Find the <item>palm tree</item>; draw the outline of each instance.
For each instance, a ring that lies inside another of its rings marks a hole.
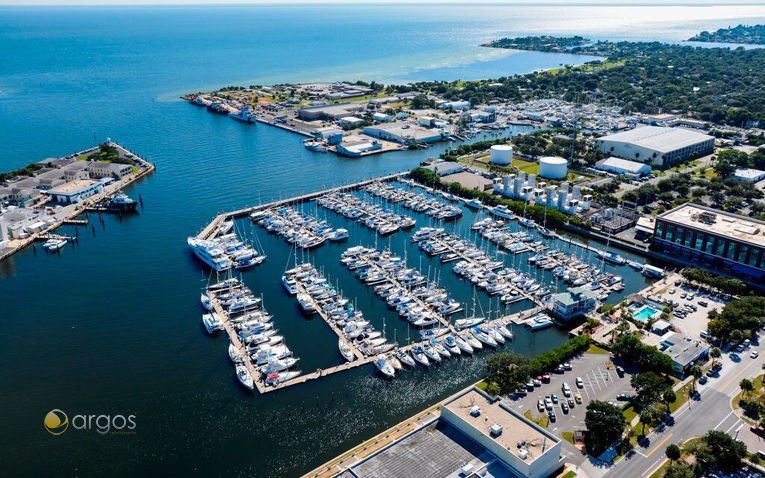
[[[645,436],[645,428],[646,424],[650,424],[652,419],[651,414],[647,411],[643,411],[640,415],[640,422],[642,425],[642,435]]]
[[[670,444],[665,451],[665,455],[670,461],[670,467],[674,463],[681,458],[681,450],[677,444]]]
[[[690,373],[693,377],[692,387],[693,391],[696,391],[696,384],[698,379],[702,376],[703,372],[700,366],[696,365],[695,365],[690,369]]]
[[[717,359],[721,357],[721,351],[719,347],[715,347],[710,350],[710,356],[714,359],[713,361],[713,365],[717,363]]]
[[[745,378],[740,381],[739,385],[742,391],[744,396],[747,397],[754,389],[754,385],[752,381],[749,379]]]

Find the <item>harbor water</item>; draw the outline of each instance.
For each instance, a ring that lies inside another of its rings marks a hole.
[[[763,6],[716,7],[660,6],[646,14],[638,7],[441,6],[437,7],[320,6],[96,8],[0,8],[0,170],[8,171],[45,158],[84,149],[109,136],[158,165],[156,172],[125,191],[146,204],[130,217],[90,214],[88,227],[66,226],[59,231],[79,238],[56,255],[31,247],[0,263],[1,374],[0,401],[5,408],[2,441],[7,473],[17,475],[171,474],[185,471],[201,475],[295,476],[481,378],[486,353],[408,372],[387,383],[366,366],[260,397],[240,388],[226,353],[227,338],[206,336],[200,320],[199,291],[207,275],[185,246],[186,237],[197,232],[219,212],[408,169],[444,150],[448,145],[350,160],[308,151],[296,135],[263,125],[241,124],[177,100],[178,94],[233,84],[355,79],[404,82],[422,79],[464,79],[506,75],[580,62],[588,58],[529,52],[492,51],[476,45],[500,36],[534,34],[583,34],[593,38],[683,40],[699,30],[764,21]],[[336,261],[345,246],[360,244],[391,248],[440,282],[470,308],[473,289],[436,259],[428,259],[399,232],[385,239],[309,202],[300,207],[351,231],[346,244],[326,244],[309,255],[377,327],[403,344],[408,326]],[[280,274],[294,258],[286,242],[241,218],[236,229],[261,243],[269,259],[243,276],[248,286],[259,294],[306,373],[340,363],[336,339],[320,319],[305,319],[281,287]],[[130,435],[73,427],[56,437],[43,428],[43,418],[53,408],[73,415],[135,415],[137,426]],[[507,349],[534,356],[565,341],[565,331],[553,328],[531,333],[515,327],[516,338]],[[618,268],[630,293],[645,286],[644,278],[626,266]],[[466,236],[474,213],[466,209],[463,218],[447,226]],[[478,311],[496,310],[482,292],[477,292]],[[404,210],[424,227],[432,219]],[[521,303],[510,306],[510,312],[527,307]],[[528,267],[522,254],[515,265]]]

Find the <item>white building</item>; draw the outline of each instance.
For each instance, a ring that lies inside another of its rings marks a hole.
[[[604,154],[649,163],[661,168],[669,167],[686,160],[712,153],[714,149],[714,137],[694,131],[682,128],[674,128],[646,126],[614,134],[601,137],[595,140],[596,144],[600,147]]]
[[[754,169],[745,168],[743,169],[736,169],[733,177],[739,181],[752,182],[757,182],[765,179],[765,171]]]
[[[439,107],[443,109],[463,110],[471,108],[471,103],[468,101],[449,101],[440,104]]]
[[[595,309],[597,301],[597,292],[592,290],[589,286],[583,286],[579,287],[571,288],[567,292],[557,293],[552,295],[548,307],[557,316],[564,320],[569,320],[576,317],[584,315]]]
[[[596,169],[616,174],[620,174],[637,176],[650,174],[651,170],[650,165],[634,161],[627,160],[620,158],[612,157],[608,157],[597,162],[595,166]]]
[[[76,203],[103,190],[104,183],[100,181],[82,179],[78,179],[56,187],[49,190],[48,193],[53,201],[62,204],[71,204]]]

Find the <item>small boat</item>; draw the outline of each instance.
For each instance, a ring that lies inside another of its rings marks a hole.
[[[632,268],[641,272],[644,266],[644,265],[638,262],[632,261],[628,261],[628,265]]]
[[[423,340],[425,340],[437,338],[449,332],[449,329],[442,327],[434,328],[420,331],[420,334]]]
[[[450,334],[445,337],[443,341],[443,345],[451,355],[461,355],[461,349],[457,344],[454,336]]]
[[[330,241],[339,241],[345,239],[346,239],[350,236],[347,229],[338,228],[329,238]]]
[[[295,365],[300,359],[293,357],[286,357],[282,359],[278,359],[268,363],[263,369],[263,373],[267,375],[280,372],[287,370]]]
[[[466,332],[463,337],[470,347],[471,347],[475,350],[479,350],[483,349],[483,347],[482,343],[473,336],[470,332]]]
[[[432,340],[431,343],[433,350],[443,357],[447,358],[451,357],[451,354],[447,348],[440,341],[436,340]]]
[[[206,288],[210,291],[220,290],[233,287],[239,285],[239,280],[236,278],[230,278],[220,282],[210,285]]]
[[[307,314],[312,314],[316,313],[316,309],[312,299],[308,294],[301,293],[297,295],[297,299],[300,306],[303,312]]]
[[[128,212],[135,211],[137,207],[137,201],[129,197],[122,192],[112,195],[107,203],[107,208],[113,211]]]
[[[204,309],[209,311],[213,309],[212,304],[210,298],[206,294],[202,293],[200,299],[200,301],[201,305]]]
[[[349,362],[354,361],[355,357],[350,346],[344,339],[340,338],[338,342],[338,347],[341,355]]]
[[[242,361],[241,355],[240,354],[238,350],[234,345],[235,344],[231,343],[229,344],[228,353],[229,357],[232,362],[238,362]]]
[[[460,330],[476,326],[480,324],[486,320],[482,317],[474,317],[461,319],[456,320],[454,324],[456,329]]]
[[[223,329],[223,324],[220,318],[215,312],[211,312],[202,315],[202,320],[205,327],[208,333],[211,334]]]
[[[390,364],[391,364],[395,371],[399,371],[403,368],[402,364],[396,356],[395,354],[388,354],[386,357]]]
[[[437,362],[441,362],[442,359],[440,355],[431,345],[427,344],[422,346],[422,350],[423,352],[427,357],[428,358]]]
[[[513,333],[504,325],[497,325],[496,324],[495,329],[508,340],[512,340],[514,337]]]
[[[427,356],[424,352],[420,347],[414,347],[412,350],[412,357],[418,362],[422,365],[428,367],[430,363]]]
[[[513,219],[514,215],[512,211],[511,211],[504,205],[499,205],[489,210],[492,215],[500,217],[507,219]]]
[[[473,209],[479,210],[483,207],[483,203],[478,198],[474,198],[470,200],[465,202],[465,205],[470,208]]]
[[[409,353],[405,351],[398,350],[395,353],[396,358],[403,364],[414,368],[416,364],[415,361]]]
[[[236,364],[236,371],[237,377],[240,383],[244,386],[250,390],[253,390],[254,386],[254,382],[252,377],[247,367],[242,364]]]
[[[278,373],[274,373],[267,375],[266,380],[266,385],[277,385],[285,382],[298,376],[303,372],[299,371],[289,371]]]
[[[297,295],[298,291],[296,280],[293,278],[289,278],[283,275],[282,278],[282,283],[284,287],[290,295]]]
[[[459,348],[460,350],[470,354],[474,353],[474,348],[461,336],[455,333],[454,338],[455,343]]]
[[[389,361],[383,356],[380,356],[375,359],[374,364],[378,371],[387,378],[393,378],[395,375],[395,370]]]
[[[479,341],[486,345],[493,347],[497,347],[498,344],[496,340],[489,335],[489,333],[480,327],[476,326],[471,331],[473,336]]]

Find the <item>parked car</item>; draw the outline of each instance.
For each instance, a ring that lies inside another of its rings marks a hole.
[[[562,374],[566,371],[565,370],[562,365],[559,365],[554,369],[555,373]]]
[[[551,395],[551,399],[553,403],[557,404],[559,401],[558,397],[556,393],[552,393]]]
[[[548,415],[550,422],[556,422],[557,418],[557,417],[554,411],[552,410],[551,409],[548,413]]]
[[[533,379],[532,382],[535,387],[540,387],[542,384],[541,380],[537,379]]]
[[[546,409],[545,404],[542,399],[539,399],[537,404],[539,412],[544,412],[545,410]]]
[[[625,393],[619,393],[616,398],[620,401],[628,401],[632,400],[633,396],[631,394]]]
[[[583,402],[581,394],[578,392],[577,392],[574,397],[577,404],[581,404]]]
[[[623,377],[625,373],[625,372],[622,366],[617,366],[616,369],[616,373],[617,373],[619,377]]]
[[[562,392],[565,397],[567,397],[571,396],[571,390],[569,385],[567,384],[569,383],[564,382],[562,385]]]
[[[703,376],[699,378],[698,382],[703,385],[704,383],[705,385],[708,381],[708,380],[707,376],[703,375]]]
[[[569,363],[571,362],[566,362],[562,364],[563,368],[567,371],[571,371],[572,369],[572,365]]]
[[[568,404],[564,402],[564,403],[561,404],[561,408],[564,414],[568,414],[569,410],[569,408]]]
[[[574,408],[576,402],[575,402],[574,398],[570,398],[572,397],[568,398],[568,405],[572,408]]]
[[[576,379],[576,383],[577,387],[581,389],[582,388],[584,387],[583,381],[581,377],[577,377]]]
[[[750,358],[754,359],[758,357],[759,353],[757,352],[759,351],[753,350],[750,355]]]
[[[552,410],[553,406],[553,404],[549,397],[545,397],[544,402],[545,408],[548,410]]]
[[[550,383],[551,379],[551,377],[549,373],[546,373],[541,376],[541,381],[544,383]]]

